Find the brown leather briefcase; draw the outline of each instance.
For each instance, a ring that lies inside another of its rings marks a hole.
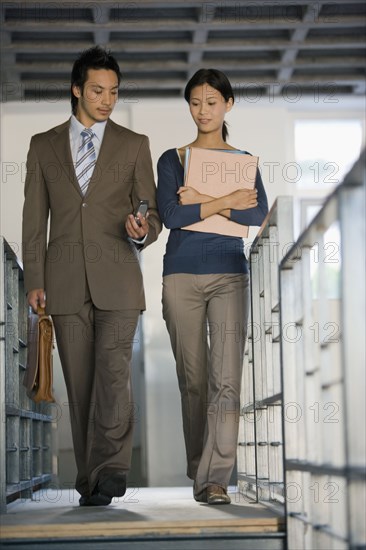
[[[38,307],[37,313],[31,312],[28,317],[28,331],[27,346],[28,350],[27,357],[27,364],[24,376],[23,383],[27,390],[27,396],[37,403],[41,401],[54,402],[55,400],[52,393],[53,377],[53,366],[52,361],[53,339],[54,331],[51,317],[47,316],[44,308]]]

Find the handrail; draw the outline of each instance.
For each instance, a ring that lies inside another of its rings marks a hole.
[[[365,269],[366,155],[365,150],[344,180],[326,200],[319,212],[293,245],[280,263],[281,361],[284,401],[285,406],[292,406],[291,415],[285,415],[284,429],[285,449],[285,476],[288,542],[288,548],[330,548],[340,544],[345,548],[358,548],[365,545],[366,538],[363,503],[365,499],[366,444],[364,427],[365,409],[365,338],[366,328]],[[284,327],[291,323],[294,331],[291,338],[285,338]]]
[[[288,548],[328,548],[337,546],[354,549],[364,546],[366,541],[363,503],[366,498],[366,442],[363,428],[366,415],[364,392],[365,385],[366,239],[366,178],[365,173],[366,155],[365,150],[344,180],[325,201],[321,209],[296,241],[292,241],[292,215],[280,207],[284,197],[279,197],[261,227],[252,245],[250,255],[251,281],[251,323],[248,333],[249,344],[244,361],[238,455],[238,483],[240,492],[268,505],[274,505],[287,516]],[[279,465],[282,461],[284,473]]]
[[[284,498],[282,418],[282,397],[280,363],[279,324],[278,263],[293,241],[293,197],[278,197],[264,221],[251,247],[249,258],[251,278],[251,321],[248,332],[248,344],[244,360],[241,402],[242,410],[240,421],[238,461],[238,483],[240,492],[253,498],[258,502],[276,504],[283,512]]]

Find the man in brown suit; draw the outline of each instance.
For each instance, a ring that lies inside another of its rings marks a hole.
[[[130,467],[132,448],[133,407],[130,383],[130,365],[133,339],[139,316],[145,305],[142,277],[137,252],[155,241],[161,229],[155,198],[155,187],[148,139],[112,122],[109,118],[116,103],[121,75],[116,60],[102,48],[96,47],[82,53],[75,62],[71,77],[71,98],[73,115],[68,121],[46,132],[33,136],[28,154],[23,217],[23,253],[25,284],[29,303],[35,311],[39,304],[53,317],[57,342],[69,398],[74,449],[77,467],[76,488],[81,495],[80,505],[108,505],[114,496],[122,496],[126,489],[126,477]],[[149,200],[148,216],[133,215],[139,200]],[[49,235],[47,228],[50,214]]]

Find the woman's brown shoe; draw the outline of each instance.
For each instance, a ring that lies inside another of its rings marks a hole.
[[[231,503],[231,499],[230,498],[227,494],[226,490],[220,486],[216,485],[211,485],[207,487],[207,503],[211,505],[225,504],[229,504]]]

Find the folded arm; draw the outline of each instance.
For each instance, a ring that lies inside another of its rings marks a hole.
[[[165,226],[169,229],[180,228],[200,221],[214,214],[220,214],[237,223],[243,225],[260,226],[268,211],[267,199],[260,173],[258,170],[254,190],[242,189],[223,197],[216,198],[206,195],[202,195],[192,188],[182,186],[182,181],[167,153],[158,160],[158,183],[157,196],[160,215]]]
[[[180,204],[200,204],[201,219],[204,219],[214,214],[219,214],[235,222],[243,225],[260,226],[268,212],[268,204],[265,191],[259,170],[258,169],[254,189],[242,189],[221,197],[217,198],[201,194],[192,187],[181,187],[178,191]]]
[[[221,215],[231,220],[231,209],[244,210],[257,207],[257,189],[242,189],[217,198],[210,196],[201,194],[192,187],[180,187],[178,191],[179,199],[180,204],[201,204],[200,213],[201,219],[205,219],[215,214]]]

